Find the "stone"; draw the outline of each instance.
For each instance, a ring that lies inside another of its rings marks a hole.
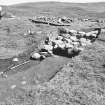
[[[53,50],[53,46],[51,45],[44,45],[44,49],[48,51],[49,51]]]
[[[62,37],[67,38],[69,39],[71,37],[70,34],[64,34],[65,35]]]
[[[69,30],[70,33],[77,34],[77,31],[75,30]]]
[[[86,33],[82,31],[79,31],[78,34],[80,34],[85,35]]]
[[[58,45],[56,43],[54,46],[54,49],[58,48]]]
[[[2,11],[2,7],[0,5],[0,13]]]
[[[24,33],[24,36],[27,36],[27,33]]]
[[[65,45],[63,41],[59,40],[56,40],[56,43],[58,46],[59,47],[62,49],[64,49]]]
[[[65,46],[65,48],[73,48],[73,45],[69,43],[66,43]]]
[[[92,36],[96,38],[97,34],[93,33],[95,34],[92,34]]]
[[[57,39],[58,40],[62,40],[64,38],[62,36],[58,36]]]
[[[87,45],[91,45],[91,43],[92,45],[91,40],[87,39],[86,42]]]
[[[40,59],[41,55],[38,53],[33,53],[31,57],[35,59]]]
[[[72,40],[67,38],[64,38],[67,43],[72,43]]]
[[[77,41],[79,40],[75,37],[77,36],[72,36],[69,38],[73,41]]]
[[[98,34],[98,30],[94,30],[96,31],[91,31],[91,34]]]
[[[12,89],[16,88],[16,85],[12,85],[11,88]]]
[[[21,84],[24,85],[28,82],[25,81],[22,81]]]
[[[40,60],[42,60],[46,58],[46,56],[45,55],[41,55]]]
[[[14,63],[15,62],[18,62],[20,60],[17,58],[13,58]]]
[[[86,43],[86,38],[80,38],[80,42],[83,43],[81,42]]]
[[[0,20],[2,17],[2,7],[0,5]]]
[[[73,42],[74,45],[79,45],[79,42]]]
[[[91,36],[91,33],[89,32],[87,33],[86,34],[87,37]]]
[[[85,49],[83,47],[79,47],[77,48],[79,51],[83,51]]]
[[[72,48],[68,48],[68,50],[67,50],[69,55],[73,54],[73,49]]]

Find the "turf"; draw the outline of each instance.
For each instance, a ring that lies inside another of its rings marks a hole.
[[[105,16],[104,11],[105,2],[101,3],[81,4],[62,3],[56,2],[43,2],[41,3],[33,3],[13,5],[7,8],[7,12],[11,13],[19,18],[12,19],[6,18],[0,21],[0,58],[1,56],[0,65],[0,69],[1,71],[5,69],[13,64],[12,57],[17,56],[17,52],[20,60],[19,63],[30,60],[30,63],[21,67],[15,69],[7,73],[8,77],[6,78],[0,78],[0,99],[1,105],[104,105],[105,103],[105,48],[104,33],[100,34],[98,39],[90,46],[87,46],[84,51],[79,54],[79,55],[72,58],[61,57],[61,56],[50,57],[42,61],[43,62],[37,61],[32,61],[29,59],[29,55],[33,50],[37,51],[42,45],[43,47],[43,42],[46,36],[51,32],[53,37],[57,35],[57,27],[47,26],[49,25],[34,24],[27,20],[32,17],[37,15],[58,16],[56,17],[63,16],[83,18],[87,18],[100,19],[100,18],[104,19]],[[86,30],[86,31],[100,25],[93,22],[74,22],[69,29]],[[31,29],[35,34],[24,36],[28,29]],[[11,52],[3,53],[7,51],[7,47]],[[10,87],[16,84],[16,88],[12,88]],[[26,81],[26,84],[22,84],[21,81]],[[6,50],[1,50],[3,47]],[[3,8],[6,9],[6,7]]]

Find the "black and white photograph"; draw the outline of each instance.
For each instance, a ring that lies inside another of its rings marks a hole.
[[[105,105],[105,0],[0,0],[0,105]]]

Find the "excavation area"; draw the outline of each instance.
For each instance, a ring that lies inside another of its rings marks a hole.
[[[52,72],[56,72],[60,69],[55,67],[56,70],[52,70],[54,69],[52,68],[48,71],[50,72],[51,70],[51,74],[48,75],[47,74],[48,70],[46,68],[44,70],[43,66],[46,65],[42,63],[45,62],[50,62],[45,59],[52,59],[53,62],[57,65],[65,65],[68,61],[69,60],[76,56],[78,56],[87,46],[91,46],[95,41],[97,39],[101,32],[101,28],[100,27],[96,28],[88,29],[88,32],[83,31],[80,29],[81,30],[70,29],[73,27],[67,26],[58,26],[60,27],[50,25],[50,24],[47,25],[43,23],[38,26],[39,24],[32,21],[31,22],[26,18],[22,18],[16,17],[12,19],[12,20],[8,18],[6,19],[2,19],[0,23],[1,25],[1,39],[0,45],[1,49],[0,56],[1,60],[0,61],[0,65],[1,77],[5,77],[4,78],[8,77],[7,73],[11,74],[13,71],[13,73],[17,73],[21,71],[30,71],[30,69],[35,67],[35,69],[37,65],[41,66],[42,70],[38,68],[34,70],[38,71],[43,74],[43,73],[50,78],[55,74],[52,73]],[[52,62],[50,66],[50,64],[47,64],[45,67],[49,66],[49,69],[52,64],[54,68],[54,66]],[[5,20],[6,22],[7,23],[3,24]],[[42,19],[46,17],[42,17],[41,19]],[[65,19],[65,21],[67,20],[69,19]],[[71,22],[70,20],[69,25]],[[49,77],[49,75],[52,76],[50,77]],[[60,60],[57,59],[62,59]]]

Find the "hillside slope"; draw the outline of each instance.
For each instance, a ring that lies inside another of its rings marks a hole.
[[[56,15],[63,16],[71,16],[75,17],[73,16],[77,17],[80,16],[78,17],[87,16],[100,17],[104,17],[105,15],[104,11],[105,9],[105,3],[90,3],[92,4],[86,3],[85,4],[79,3],[80,4],[76,3],[68,3],[52,2],[39,2],[37,3],[27,3],[15,5],[9,6],[7,9],[8,11],[13,13],[15,15],[24,16],[28,16],[43,15],[54,15],[58,16]]]

